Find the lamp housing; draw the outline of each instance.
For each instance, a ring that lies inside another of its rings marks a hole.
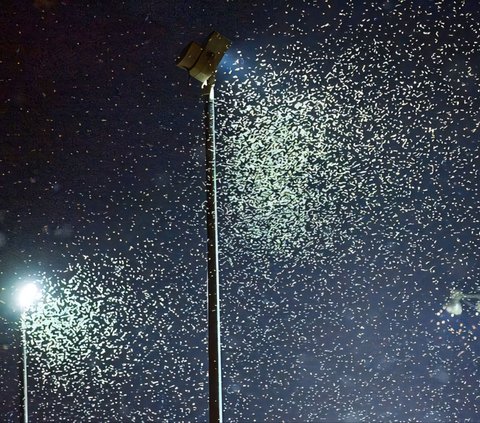
[[[17,301],[19,306],[23,312],[27,310],[43,296],[41,290],[36,283],[32,282],[28,282],[22,287],[18,293]]]
[[[445,310],[452,315],[455,316],[462,314],[462,306],[460,300],[456,299],[451,299],[445,306]]]
[[[191,42],[183,51],[176,63],[177,66],[188,71],[189,75],[199,81],[204,85],[207,84],[208,80],[213,77],[221,60],[231,44],[231,41],[219,33],[214,30],[209,36],[205,44],[202,46],[195,42]]]

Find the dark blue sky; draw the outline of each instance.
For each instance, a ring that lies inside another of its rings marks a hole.
[[[18,313],[12,305],[15,290],[27,277],[36,279],[43,285],[44,299],[29,315],[31,421],[205,421],[207,414],[206,293],[203,128],[199,86],[173,64],[185,45],[217,30],[234,41],[220,68],[217,86],[217,119],[225,420],[230,421],[480,421],[479,316],[472,307],[455,319],[441,311],[451,288],[479,292],[478,145],[480,48],[478,6],[472,1],[288,1],[82,2],[39,0],[6,2],[1,13],[0,70],[0,260],[1,312],[0,421],[16,421],[19,409],[17,364],[20,352]]]

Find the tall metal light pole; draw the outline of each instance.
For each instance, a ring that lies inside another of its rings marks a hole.
[[[203,47],[194,42],[190,43],[177,61],[178,66],[188,71],[190,76],[202,82],[202,94],[204,101],[205,136],[206,140],[206,180],[207,202],[207,238],[208,272],[207,280],[208,332],[209,382],[209,422],[214,423],[222,423],[222,385],[221,362],[220,319],[218,245],[216,183],[215,119],[214,96],[215,73],[223,56],[232,43],[218,32],[212,32]]]
[[[26,328],[26,316],[24,311],[21,315],[22,347],[22,362],[23,396],[23,419],[24,423],[28,423],[29,419],[28,408],[28,372],[27,359],[28,355],[27,351]]]
[[[29,419],[28,406],[28,360],[26,324],[26,314],[29,308],[37,301],[41,298],[41,291],[35,283],[29,282],[23,286],[18,295],[18,302],[22,311],[21,316],[22,346],[22,364],[23,386],[23,422],[28,423]]]

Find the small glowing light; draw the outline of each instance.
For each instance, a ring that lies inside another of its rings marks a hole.
[[[18,302],[22,310],[27,310],[36,302],[42,297],[42,293],[39,287],[33,282],[29,282],[22,287],[19,292],[18,297]]]

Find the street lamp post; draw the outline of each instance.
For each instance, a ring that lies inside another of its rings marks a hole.
[[[23,419],[24,423],[28,423],[29,418],[28,409],[28,375],[27,358],[28,354],[27,353],[26,330],[26,319],[25,312],[22,312],[21,318],[22,344],[22,365],[23,387]]]
[[[458,290],[452,290],[449,299],[447,303],[444,307],[447,312],[454,316],[461,315],[463,310],[462,306],[462,302],[470,306],[475,307],[476,311],[480,313],[480,294],[465,294]],[[476,304],[472,304],[469,300],[473,299],[478,300]]]
[[[22,311],[21,316],[22,346],[22,365],[23,387],[23,422],[28,423],[29,419],[28,406],[28,360],[27,341],[26,314],[29,308],[37,301],[41,298],[41,291],[35,283],[31,282],[24,285],[20,291],[18,297],[18,302]]]
[[[202,83],[202,96],[204,100],[205,135],[206,141],[206,180],[207,202],[207,245],[208,267],[207,280],[208,336],[209,380],[209,419],[211,423],[217,423],[222,422],[222,385],[221,362],[220,323],[220,298],[218,254],[218,246],[216,183],[215,121],[214,94],[215,74],[218,66],[223,56],[231,44],[229,40],[217,32],[212,32],[203,46],[193,42],[188,45],[177,61],[177,66],[188,71],[189,75]]]

